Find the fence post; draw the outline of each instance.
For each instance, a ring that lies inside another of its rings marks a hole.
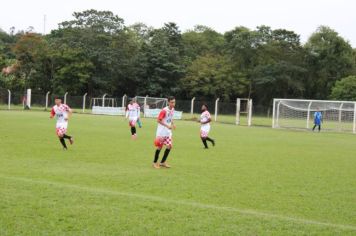
[[[105,105],[105,101],[104,103],[105,99],[105,98],[107,94],[105,93],[102,98],[103,102],[102,100],[102,107],[106,106]]]
[[[146,95],[146,97],[144,99],[144,109],[143,107],[144,111],[144,117],[146,117],[146,112],[145,112],[147,105],[147,101],[148,95]]]
[[[217,98],[215,102],[215,115],[214,120],[217,121],[218,107],[218,103],[220,98]]]
[[[122,107],[125,107],[125,101],[127,96],[125,93],[124,96],[122,98]]]
[[[310,102],[308,106],[307,113],[308,111],[307,116],[307,123],[306,128],[309,129],[309,125],[310,113],[310,108],[312,104],[312,102]]]
[[[8,91],[8,110],[12,109],[11,108],[11,91],[10,90],[6,90]]]
[[[241,102],[240,98],[237,98],[236,101],[236,125],[240,125],[240,108]]]
[[[85,112],[85,108],[86,100],[87,93],[86,92],[83,96],[83,105],[82,112],[84,113]]]
[[[353,132],[355,135],[356,131],[356,101],[354,104],[354,110],[353,125]]]
[[[64,104],[68,104],[66,103],[67,97],[68,92],[67,91],[64,95]]]
[[[191,117],[193,117],[194,111],[194,105],[195,97],[193,97],[191,101]]]
[[[46,101],[45,110],[49,109],[48,108],[48,98],[50,93],[49,90],[46,94]]]
[[[252,122],[252,108],[253,104],[252,99],[248,99],[248,105],[249,103],[248,107],[249,111],[248,109],[248,126],[251,126]]]
[[[273,104],[272,119],[272,128],[275,128],[275,107],[276,109],[275,105],[276,99],[273,99]]]

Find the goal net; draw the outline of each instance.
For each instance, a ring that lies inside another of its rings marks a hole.
[[[98,106],[105,107],[117,107],[117,100],[114,98],[98,97],[100,98],[91,98],[90,107]]]
[[[159,113],[161,109],[167,106],[168,102],[166,98],[162,98],[148,97],[136,96],[135,99],[138,104],[143,108],[144,116],[145,117],[156,117],[158,113]]]
[[[104,96],[105,97],[93,98],[92,98],[90,102],[90,106],[92,109],[92,114],[111,115],[125,115],[125,108],[123,107],[118,107],[118,103],[116,98],[107,98]]]
[[[272,128],[284,128],[307,129],[312,128],[314,123],[314,113],[319,110],[322,114],[323,119],[322,128],[324,130],[330,130],[351,132],[356,133],[356,102],[346,101],[337,101],[315,100],[282,99],[274,99],[273,106],[273,115]]]

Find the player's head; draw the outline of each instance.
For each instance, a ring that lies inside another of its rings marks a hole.
[[[202,111],[204,111],[208,110],[208,108],[207,104],[204,103],[201,108]]]
[[[134,103],[134,99],[130,99],[129,103],[132,105]]]
[[[175,106],[175,101],[176,103],[175,98],[176,97],[171,96],[169,97],[168,98],[168,104],[170,108],[174,108]]]
[[[61,98],[57,97],[55,97],[55,103],[56,105],[60,105],[62,102]]]

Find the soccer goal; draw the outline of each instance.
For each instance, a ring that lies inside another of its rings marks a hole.
[[[147,97],[149,96],[144,97],[140,96],[136,96],[135,98],[137,103],[141,106],[139,107],[143,107],[144,117],[156,117],[156,113],[157,113],[168,104],[168,100],[165,98]]]
[[[90,102],[90,106],[92,109],[92,114],[109,115],[119,115],[124,116],[125,114],[125,108],[123,107],[118,107],[117,99],[113,98],[107,98],[104,96],[102,97],[96,98],[92,98]]]
[[[320,111],[323,117],[322,130],[329,130],[351,132],[356,133],[356,102],[350,101],[337,101],[315,100],[282,99],[274,99],[273,104],[273,115],[272,128],[284,128],[307,129],[312,128],[314,118],[314,114],[316,111]]]
[[[236,125],[241,125],[241,116],[246,116],[247,120],[247,125],[250,126],[251,126],[252,122],[252,105],[253,107],[252,99],[244,98],[237,98],[236,103]]]
[[[97,98],[91,98],[90,107],[98,106],[107,107],[117,107],[117,100],[114,98],[99,97]]]

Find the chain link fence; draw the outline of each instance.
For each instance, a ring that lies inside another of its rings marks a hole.
[[[204,101],[204,100],[194,98],[191,100],[176,100],[176,105],[175,109],[178,111],[183,111],[183,120],[196,120],[200,118],[201,108],[204,103],[208,108],[211,114],[212,120],[220,123],[233,124],[235,125],[237,121],[237,103],[217,100]],[[93,105],[94,98],[86,95],[80,96],[74,96],[69,93],[60,95],[51,94],[31,93],[31,110],[48,111],[54,104],[55,97],[59,97],[77,113],[90,113]],[[21,110],[26,109],[26,92],[13,92],[3,88],[0,88],[0,110]],[[252,106],[252,126],[271,126],[272,105],[267,107],[265,106],[258,105],[256,106]],[[127,103],[130,98],[125,95],[122,97],[112,97],[105,95],[105,99],[96,97],[96,102],[101,101],[97,105],[102,106],[102,101],[105,102],[104,106],[122,107],[127,105]],[[241,103],[240,118],[240,125],[244,125],[247,126],[247,112],[245,103]]]

